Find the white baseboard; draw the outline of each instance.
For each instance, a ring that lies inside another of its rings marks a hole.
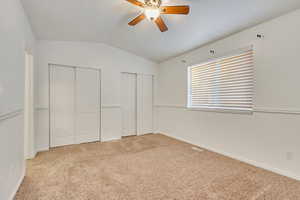
[[[40,146],[36,148],[36,152],[35,157],[38,152],[43,152],[48,151],[50,150],[49,146]],[[122,137],[117,137],[115,138],[103,138],[102,137],[101,142],[107,142],[116,140],[120,140],[121,138]]]
[[[107,142],[112,141],[119,140],[122,138],[120,137],[116,138],[103,138],[101,142]]]
[[[36,154],[39,152],[49,151],[49,147],[48,146],[46,147],[40,147],[36,148]]]
[[[31,155],[26,156],[26,160],[30,160],[35,158],[37,153],[37,152],[35,149],[34,151],[29,154]]]
[[[35,150],[29,159],[34,159],[36,156],[38,152]]]
[[[21,176],[18,181],[15,187],[14,186],[13,192],[10,197],[9,200],[14,200],[15,196],[18,191],[18,190],[20,187],[24,179],[26,171],[25,167],[23,167],[22,171]]]
[[[284,176],[300,181],[300,176],[292,173],[288,171],[275,168],[267,164],[259,162],[245,158],[242,157],[237,155],[212,148],[205,145],[197,144],[191,141],[175,136],[171,135],[167,133],[161,133],[163,134],[172,138],[173,138],[189,143],[193,145],[198,146],[201,148],[203,148],[216,153],[229,157],[233,159],[241,161],[254,166],[260,168],[273,172],[280,175]]]

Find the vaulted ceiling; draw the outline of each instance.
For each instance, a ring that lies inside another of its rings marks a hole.
[[[138,7],[136,7],[124,0],[21,0],[28,15],[34,30],[38,39],[43,40],[76,41],[99,42],[108,44],[122,49],[157,62],[163,61],[171,57],[178,55],[212,41],[275,17],[296,9],[300,7],[300,0],[163,0],[163,5],[172,5],[181,4],[190,5],[191,9],[190,15],[186,16],[174,15],[164,15],[163,17],[170,30],[162,34],[159,30],[153,23],[145,20],[133,28],[126,24],[141,12]]]

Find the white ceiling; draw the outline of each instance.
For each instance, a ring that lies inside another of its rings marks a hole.
[[[37,37],[42,40],[77,41],[100,42],[112,45],[157,62],[163,61],[171,57],[178,55],[212,41],[241,30],[252,26],[300,7],[300,0],[167,0],[163,1],[165,5],[182,4],[186,4],[191,6],[191,12],[189,16],[171,15],[164,15],[163,17],[170,30],[162,34],[159,30],[153,23],[145,20],[133,28],[126,24],[140,12],[139,8],[132,5],[124,0],[21,0],[28,15]]]

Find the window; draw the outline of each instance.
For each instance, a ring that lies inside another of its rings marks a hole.
[[[195,66],[189,67],[188,72],[188,107],[191,108],[210,109],[215,110],[227,110],[248,111],[252,111],[253,107],[253,48],[248,48],[237,52],[228,56],[212,60]]]

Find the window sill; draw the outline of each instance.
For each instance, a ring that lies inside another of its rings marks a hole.
[[[253,110],[246,110],[230,109],[225,109],[213,108],[209,108],[193,107],[187,107],[187,110],[190,111],[195,111],[210,112],[221,113],[238,114],[252,115],[253,114]]]

